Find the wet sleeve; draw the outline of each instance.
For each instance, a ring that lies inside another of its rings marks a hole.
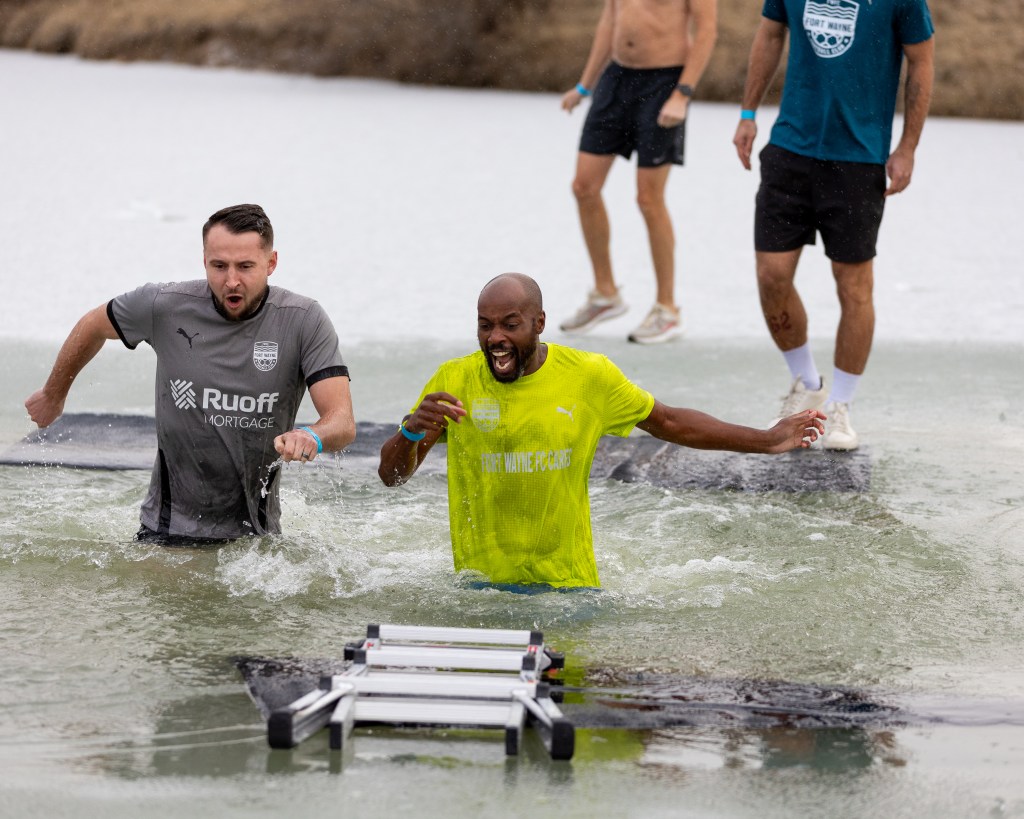
[[[337,335],[332,323],[320,304],[314,301],[308,311],[302,326],[301,365],[307,387],[327,378],[343,376],[349,377],[349,371],[343,360]]]
[[[150,283],[112,299],[107,306],[107,314],[122,342],[130,349],[135,349],[141,341],[151,341],[154,327],[154,305],[161,286],[155,283]]]
[[[604,420],[606,434],[626,437],[636,425],[648,417],[654,405],[655,400],[653,395],[629,380],[615,364],[604,358],[601,377],[605,384],[605,393],[607,397]]]

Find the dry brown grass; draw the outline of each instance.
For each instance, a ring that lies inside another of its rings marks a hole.
[[[371,76],[416,83],[556,91],[574,84],[585,60],[601,0],[212,0],[0,0],[0,46],[102,59],[167,61],[329,75]],[[1024,27],[1020,18],[1020,0],[931,0],[937,31],[937,80],[932,110],[934,114],[1024,120],[1024,85],[1018,68],[1024,61]],[[745,73],[747,51],[759,17],[760,0],[720,0],[719,44],[699,90],[703,99],[738,101]]]

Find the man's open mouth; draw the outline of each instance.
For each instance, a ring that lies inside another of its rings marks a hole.
[[[513,350],[497,349],[491,349],[489,352],[492,367],[496,373],[503,375],[509,375],[515,372],[517,364],[517,357]]]

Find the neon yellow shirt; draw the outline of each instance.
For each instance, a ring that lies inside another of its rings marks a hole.
[[[607,434],[625,437],[654,408],[654,396],[634,384],[605,356],[547,343],[547,359],[537,372],[507,384],[495,380],[481,351],[443,364],[423,389],[417,407],[427,393],[446,391],[461,400],[468,413],[458,424],[450,421],[439,442],[446,442],[450,523],[455,569],[476,571],[495,583],[598,587],[599,581],[593,549],[588,490],[589,472],[599,439]]]

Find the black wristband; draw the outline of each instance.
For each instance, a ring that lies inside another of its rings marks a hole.
[[[688,98],[692,98],[694,96],[695,90],[690,84],[676,84],[676,89],[682,94]]]

